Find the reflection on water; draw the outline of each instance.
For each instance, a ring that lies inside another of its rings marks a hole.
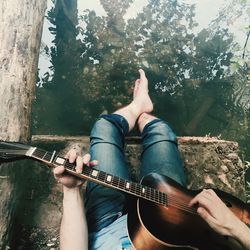
[[[133,82],[138,76],[137,69],[141,67],[145,70],[149,79],[151,96],[155,105],[155,114],[169,121],[179,135],[212,135],[240,142],[241,146],[248,158],[250,157],[250,147],[248,143],[250,136],[249,120],[250,97],[250,43],[248,39],[250,19],[250,7],[246,0],[206,0],[202,1],[194,0],[179,1],[175,0],[96,0],[76,1],[58,0],[49,4],[44,30],[43,41],[39,65],[39,76],[33,115],[33,134],[88,134],[94,120],[99,114],[113,111],[117,108],[128,103],[131,98]]]

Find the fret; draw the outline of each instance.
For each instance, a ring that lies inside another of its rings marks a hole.
[[[72,170],[74,170],[75,166],[76,165],[74,165],[67,160],[66,161],[64,165],[67,169]]]
[[[154,200],[159,203],[159,191],[157,190],[155,190],[153,191],[154,195]]]
[[[169,205],[168,204],[167,199],[167,194],[163,193],[163,201],[165,206]]]
[[[143,197],[148,198],[148,189],[145,185],[144,187],[143,185],[144,191]]]
[[[90,176],[91,172],[91,168],[87,166],[84,166],[83,169],[82,174],[87,175],[85,176]]]
[[[48,152],[47,150],[42,158],[43,159],[44,159]]]
[[[139,197],[141,193],[141,184],[135,183],[135,192]]]
[[[122,178],[118,177],[118,181],[117,186],[118,188],[120,184],[120,182]]]
[[[161,192],[161,196],[162,204],[165,205],[166,205],[166,203],[165,194]]]
[[[162,204],[161,192],[159,190],[158,192],[158,199],[160,204]]]
[[[150,187],[151,198],[154,202],[155,200],[155,190],[151,188]]]
[[[146,197],[151,200],[153,199],[152,191],[150,187],[148,187],[147,190],[147,196]]]
[[[49,161],[51,158],[52,154],[48,152],[47,151],[45,157],[44,155],[44,160],[47,161]]]
[[[131,185],[130,189],[132,193],[135,193],[136,187],[136,183],[132,182]]]
[[[138,194],[137,189],[138,191],[138,184],[134,182],[131,184],[131,190],[132,190],[134,194]]]
[[[163,204],[162,193],[163,192],[159,192],[159,200],[160,204]]]
[[[105,182],[106,177],[106,173],[102,171],[99,171],[98,181],[99,179],[101,182]]]
[[[156,198],[155,195],[155,190],[151,188],[150,187],[151,199],[151,200],[156,201],[155,198]]]
[[[113,186],[118,187],[119,184],[119,180],[120,178],[116,176],[114,176],[113,179]]]
[[[159,203],[159,198],[158,195],[159,197],[158,192],[156,189],[153,189],[153,200],[158,203]]]
[[[124,189],[125,187],[125,180],[124,180],[120,178],[119,184],[118,185],[120,186],[117,186],[121,189]]]
[[[41,159],[45,156],[43,155],[46,155],[47,151],[42,150],[38,148],[36,148],[34,152],[32,154],[33,156]]]
[[[57,151],[53,151],[51,158],[49,162],[52,163],[54,159],[56,152]]]

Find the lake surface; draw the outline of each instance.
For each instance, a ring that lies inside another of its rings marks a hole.
[[[150,94],[154,103],[154,113],[170,123],[178,135],[215,136],[239,142],[245,160],[250,160],[250,40],[249,36],[250,24],[250,5],[248,0],[190,0],[182,1],[170,0],[104,0],[66,1],[60,0],[49,2],[44,27],[40,56],[36,95],[33,111],[33,134],[82,135],[88,135],[95,118],[102,113],[107,113],[129,103],[132,96],[134,80],[138,78],[138,69],[143,67],[149,80]]]

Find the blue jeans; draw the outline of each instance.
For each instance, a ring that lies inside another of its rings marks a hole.
[[[176,136],[167,123],[159,119],[154,119],[145,126],[142,133],[142,149],[140,169],[140,178],[152,172],[156,172],[167,176],[185,186],[186,182],[183,166],[177,146]],[[97,168],[108,173],[118,176],[125,179],[130,179],[129,174],[124,155],[124,145],[125,137],[128,132],[128,124],[125,118],[115,113],[110,115],[104,115],[99,118],[94,125],[90,137],[90,152],[92,160],[98,160],[99,164]],[[124,193],[90,182],[87,185],[85,199],[86,215],[88,223],[88,227],[89,233],[96,232],[111,224],[122,215],[125,209],[126,197]]]

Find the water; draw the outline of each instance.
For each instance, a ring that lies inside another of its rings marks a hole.
[[[138,77],[138,69],[143,67],[149,80],[150,94],[154,103],[155,114],[169,122],[178,135],[215,136],[239,142],[245,160],[250,160],[250,124],[250,42],[248,38],[250,27],[250,5],[248,0],[202,0],[169,1],[165,0],[90,0],[80,1],[74,0],[68,1],[58,0],[49,4],[44,27],[35,102],[33,110],[33,134],[83,135],[88,135],[95,118],[100,114],[110,112],[128,103],[132,96],[133,81]]]

